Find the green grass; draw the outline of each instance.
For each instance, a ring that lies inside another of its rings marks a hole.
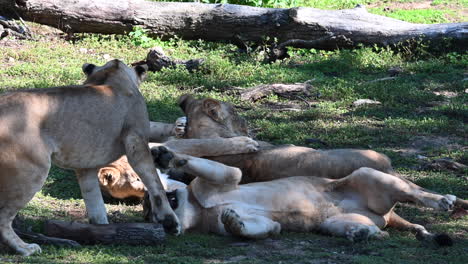
[[[289,59],[271,64],[263,64],[261,53],[239,54],[236,47],[231,45],[174,39],[167,42],[156,40],[145,41],[149,46],[160,45],[169,55],[179,59],[206,58],[202,71],[191,74],[182,69],[171,69],[149,74],[141,88],[152,120],[171,122],[183,114],[176,105],[177,98],[183,93],[194,93],[198,96],[208,96],[232,102],[242,107],[241,113],[249,122],[257,138],[279,144],[295,144],[324,149],[319,143],[305,144],[306,139],[315,138],[329,143],[326,148],[354,147],[375,149],[388,155],[398,171],[421,186],[443,193],[452,193],[462,198],[468,199],[468,181],[465,174],[446,171],[419,170],[423,162],[417,155],[427,156],[429,160],[447,157],[468,165],[467,139],[468,101],[466,75],[468,53],[429,54],[421,47],[417,53],[398,52],[383,48],[364,48],[355,50],[323,51],[293,49]],[[343,239],[313,234],[301,234],[287,233],[278,238],[254,242],[210,235],[189,234],[179,238],[170,237],[164,245],[150,247],[110,246],[88,246],[78,249],[43,247],[43,254],[26,258],[8,254],[0,254],[0,263],[223,263],[319,263],[324,262],[351,263],[466,263],[468,218],[452,219],[448,214],[401,204],[396,210],[408,220],[423,225],[434,232],[447,232],[455,238],[456,246],[449,248],[437,248],[421,245],[410,233],[390,230],[391,238],[383,241],[373,241],[353,245]],[[40,88],[81,83],[84,78],[80,68],[84,62],[102,64],[106,62],[105,55],[131,62],[140,60],[146,56],[146,46],[134,46],[136,37],[125,37],[86,35],[75,43],[62,40],[20,41],[0,46],[0,91],[27,88]],[[20,214],[35,231],[41,231],[45,219],[85,220],[84,204],[73,172],[54,167],[42,189]],[[273,95],[256,103],[243,102],[230,87],[246,88],[260,84],[304,82],[310,80],[314,89],[310,97],[303,96],[311,106],[299,99],[289,100]],[[141,206],[118,205],[106,205],[112,222],[141,221]],[[309,1],[309,5],[321,8],[348,8],[355,5],[352,1]],[[468,4],[464,1],[434,1],[434,10],[457,12],[457,8]],[[292,102],[302,107],[298,112],[271,110],[271,104],[287,104]],[[383,104],[374,106],[352,107],[352,101],[362,98],[377,100]],[[371,82],[389,75],[387,70],[397,66],[403,70],[394,80]],[[397,2],[365,1],[377,5],[375,10],[383,10],[383,6]],[[428,23],[432,18],[422,18],[419,22]],[[450,98],[442,94],[450,92],[456,95]],[[426,17],[438,17],[433,12]],[[417,19],[412,14],[406,19]],[[451,14],[442,13],[444,18]]]
[[[450,22],[448,17],[452,17],[456,15],[457,12],[446,9],[420,9],[412,10],[396,9],[389,12],[383,9],[379,8],[373,8],[369,11],[375,14],[382,15],[409,22],[416,23],[424,23],[428,24],[435,23],[446,23]]]

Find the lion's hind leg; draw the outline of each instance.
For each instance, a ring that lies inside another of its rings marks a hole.
[[[39,245],[33,243],[29,244],[26,243],[21,240],[16,234],[13,230],[11,226],[11,220],[10,223],[0,223],[0,239],[8,246],[13,250],[18,253],[24,256],[29,256],[37,252],[37,253],[41,253],[41,249]]]
[[[396,228],[396,229],[405,231],[409,231],[415,234],[417,239],[424,242],[428,242],[435,243],[441,246],[451,246],[453,243],[452,239],[446,234],[435,234],[428,232],[424,226],[412,223],[404,219],[394,212],[392,211],[389,216],[387,224],[388,227]]]
[[[266,217],[258,215],[250,215],[242,214],[241,210],[236,211],[229,208],[223,210],[221,217],[221,221],[223,224],[226,231],[234,236],[255,239],[262,239],[266,238],[270,236],[279,234],[281,230],[281,226],[279,223],[272,220]],[[236,213],[239,212],[240,214]]]
[[[389,174],[384,173],[370,168],[361,168],[346,177],[336,182],[346,185],[361,196],[367,203],[367,207],[375,213],[379,215],[384,215],[390,212],[397,202],[410,202],[424,206],[444,211],[452,209],[457,197],[451,195],[441,195],[428,192],[416,185]]]
[[[331,235],[336,236],[344,237],[353,242],[367,241],[368,239],[373,238],[379,239],[383,238],[388,237],[388,233],[383,231],[368,217],[364,215],[353,213],[346,213],[333,216],[325,220],[319,227],[320,231]]]
[[[22,241],[13,230],[12,226],[12,222],[16,215],[33,197],[41,188],[48,174],[50,167],[50,154],[41,151],[37,149],[30,150],[24,148],[20,155],[15,155],[14,150],[8,153],[4,152],[0,152],[0,242],[7,245],[11,249],[24,256],[28,256],[37,252],[41,252],[40,247],[36,244],[28,244]],[[9,146],[2,145],[6,149],[16,150]]]
[[[12,222],[18,211],[24,207],[32,198],[36,191],[42,186],[42,182],[36,184],[32,183],[26,184],[22,181],[15,181],[15,179],[20,177],[16,175],[7,175],[12,178],[9,180],[4,177],[0,181],[0,241],[16,252],[24,256],[28,256],[37,252],[41,253],[41,248],[36,244],[28,244],[22,241],[13,230],[12,226]],[[4,170],[0,173],[3,173],[9,170]],[[0,168],[1,171],[4,168]],[[45,178],[47,174],[43,176]]]

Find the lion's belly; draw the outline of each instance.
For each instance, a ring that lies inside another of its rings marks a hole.
[[[124,154],[125,152],[123,145],[119,144],[109,144],[98,146],[94,146],[86,144],[82,144],[78,147],[65,145],[66,146],[60,146],[57,151],[52,154],[52,162],[56,165],[63,168],[74,169],[93,168],[100,167],[106,165],[111,162],[116,160]]]
[[[335,199],[328,193],[322,191],[313,184],[321,185],[319,183],[313,182],[307,177],[293,177],[274,181],[241,185],[237,189],[232,191],[216,194],[216,200],[210,201],[208,197],[206,205],[210,204],[212,206],[208,210],[211,216],[218,218],[217,226],[220,226],[219,221],[219,215],[223,208],[228,207],[232,209],[241,211],[244,215],[259,215],[267,217],[281,224],[282,230],[297,231],[309,231],[315,228],[327,218],[340,212],[336,205],[339,201]]]

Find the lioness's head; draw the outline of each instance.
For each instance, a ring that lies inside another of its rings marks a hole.
[[[127,158],[124,156],[118,160],[99,170],[98,177],[100,184],[101,189],[108,193],[113,197],[119,199],[124,199],[134,197],[143,198],[145,191],[145,187],[140,178],[131,167],[128,162]]]
[[[246,121],[238,115],[233,106],[228,103],[219,101],[211,98],[197,99],[190,95],[184,95],[179,98],[178,104],[184,112],[187,117],[186,138],[208,138],[221,137],[226,138],[238,136],[248,136],[248,129]]]
[[[82,67],[83,71],[87,77],[87,78],[84,84],[89,84],[100,85],[105,84],[111,82],[122,85],[130,89],[138,89],[140,83],[145,79],[146,73],[148,69],[147,65],[139,65],[132,68],[128,66],[117,58],[108,62],[102,66],[97,66],[93,64],[85,63]]]

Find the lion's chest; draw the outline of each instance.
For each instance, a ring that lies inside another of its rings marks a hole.
[[[125,153],[123,146],[119,144],[110,144],[98,146],[90,144],[83,144],[79,147],[75,146],[70,146],[68,143],[59,147],[56,152],[52,153],[52,162],[56,165],[63,168],[77,169],[84,168],[92,168],[102,166],[107,164],[117,159]]]

